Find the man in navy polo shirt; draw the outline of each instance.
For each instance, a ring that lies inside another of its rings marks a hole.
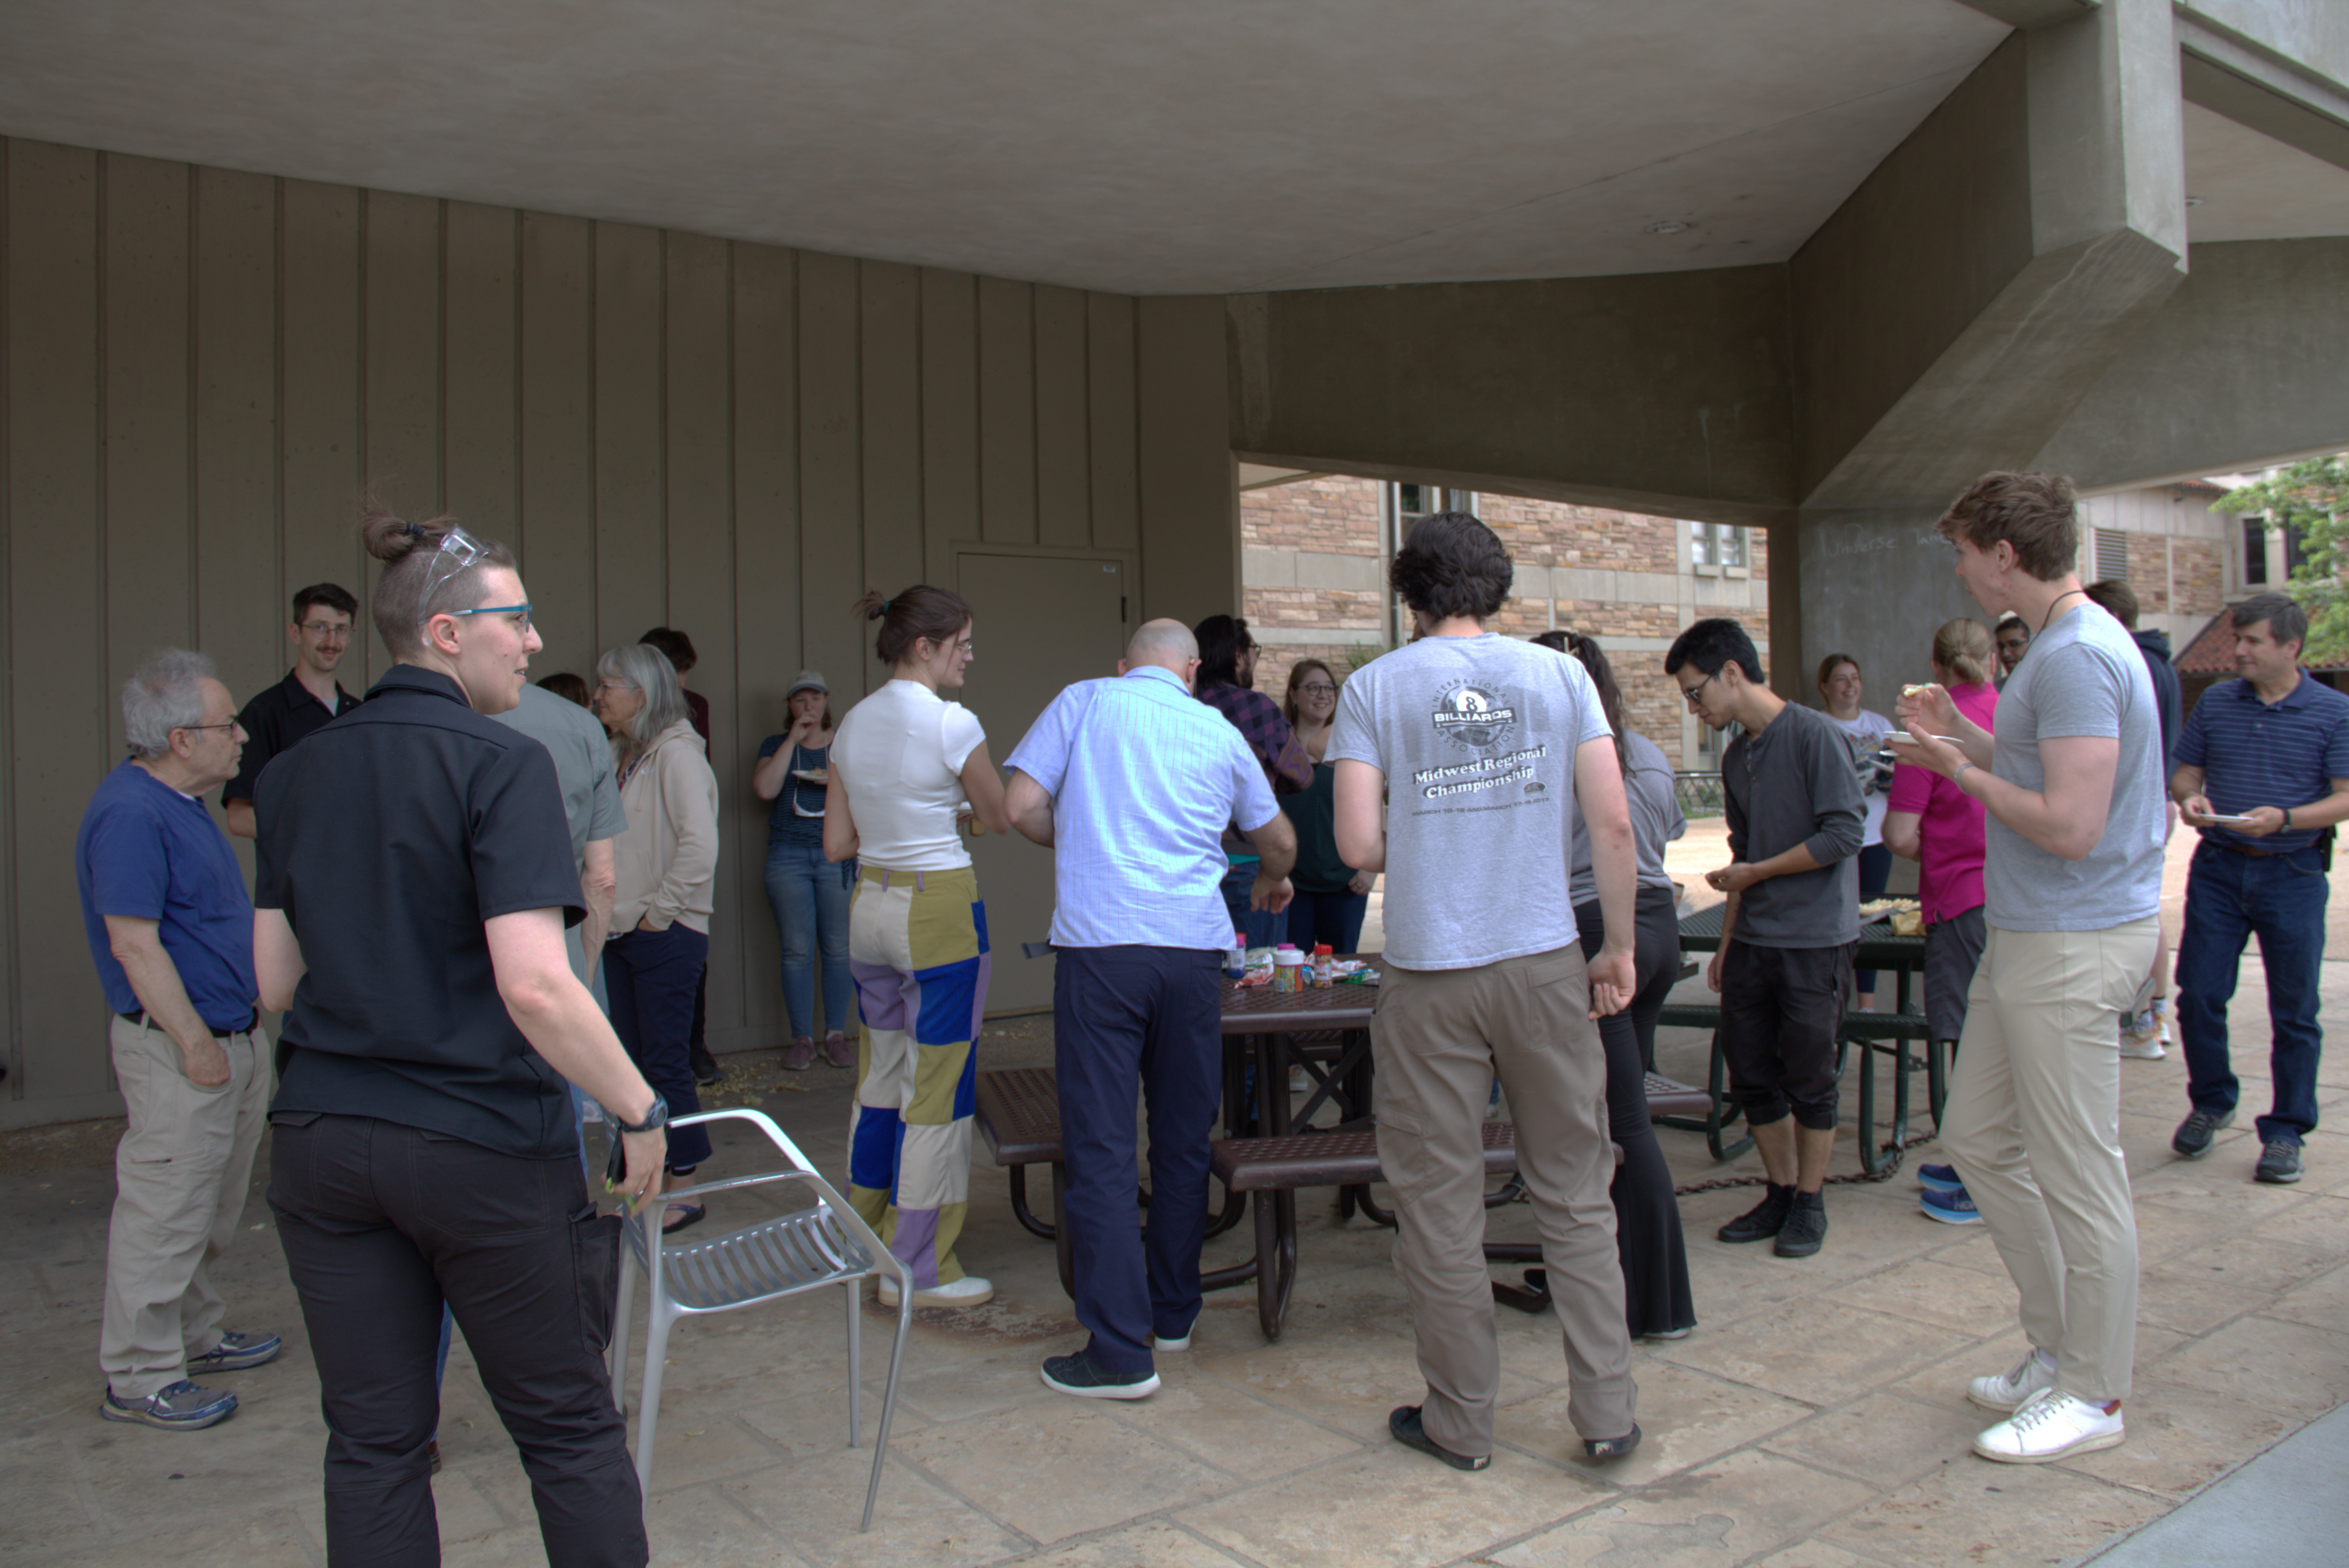
[[[2302,607],[2283,594],[2265,593],[2233,608],[2234,663],[2241,676],[2211,688],[2193,709],[2176,748],[2171,790],[2186,822],[2201,832],[2190,872],[2177,962],[2178,1013],[2193,1109],[2173,1138],[2173,1150],[2190,1160],[2209,1152],[2215,1133],[2233,1120],[2240,1088],[2230,1066],[2227,1016],[2246,938],[2259,935],[2271,1022],[2272,1110],[2256,1121],[2262,1150],[2254,1174],[2260,1182],[2292,1183],[2302,1180],[2302,1142],[2317,1123],[2316,1087],[2323,1037],[2317,1016],[2328,894],[2331,828],[2349,817],[2349,697],[2324,686],[2298,665],[2308,625]]]
[[[206,1263],[236,1237],[267,1103],[269,1076],[254,1011],[254,913],[235,856],[200,797],[235,775],[244,737],[232,696],[202,655],[169,649],[150,656],[125,686],[121,704],[131,758],[109,773],[95,793],[80,826],[76,854],[78,891],[92,955],[111,1011],[110,1054],[129,1119],[117,1152],[118,1192],[109,1227],[100,1354],[109,1387],[99,1412],[106,1418],[182,1430],[210,1427],[234,1411],[237,1396],[197,1386],[189,1375],[243,1369],[276,1357],[278,1336],[222,1331],[224,1303],[207,1280]]]

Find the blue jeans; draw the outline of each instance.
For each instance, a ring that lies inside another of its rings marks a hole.
[[[2317,1018],[2329,888],[2320,848],[2258,859],[2204,841],[2193,856],[2176,965],[2176,1008],[2193,1106],[2220,1115],[2235,1109],[2240,1086],[2230,1067],[2227,1014],[2248,936],[2257,934],[2266,978],[2271,1029],[2272,1111],[2256,1121],[2261,1140],[2299,1143],[2317,1124],[2316,1085],[2323,1034]]]
[[[707,967],[709,938],[679,922],[658,933],[629,930],[606,939],[605,959],[614,1030],[650,1087],[666,1099],[672,1119],[698,1113],[700,1108],[688,1053],[696,994]],[[669,1130],[666,1169],[680,1175],[698,1166],[711,1151],[707,1130],[698,1125]]]
[[[1286,914],[1288,934],[1283,938],[1309,953],[1315,944],[1328,944],[1335,955],[1355,954],[1367,911],[1368,895],[1348,892],[1317,892],[1299,890]]]
[[[781,983],[792,1037],[812,1039],[817,958],[821,955],[824,1024],[827,1030],[844,1033],[855,1016],[854,987],[850,967],[849,919],[856,862],[829,863],[818,843],[771,841],[764,872],[765,890],[778,926],[781,946]]]
[[[1247,947],[1274,946],[1288,940],[1287,911],[1276,913],[1250,909],[1251,892],[1259,872],[1259,862],[1253,861],[1229,867],[1220,887],[1236,932],[1245,933]]]

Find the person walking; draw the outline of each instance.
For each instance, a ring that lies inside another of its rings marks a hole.
[[[1937,527],[1956,547],[1956,574],[1988,614],[2016,613],[2035,628],[2030,653],[2001,694],[1992,731],[1981,728],[1939,685],[1902,696],[1897,716],[1911,735],[1914,758],[1986,807],[1985,948],[1972,984],[1941,1130],[1942,1141],[2018,1288],[2021,1324],[2033,1347],[2011,1371],[1973,1378],[1968,1398],[2010,1417],[1976,1437],[1973,1452],[2002,1463],[2043,1463],[2120,1444],[2133,1374],[2137,1284],[2137,1233],[2118,1126],[2117,1022],[2148,972],[2158,934],[2162,829],[2158,714],[2142,655],[2117,621],[2087,600],[2076,572],[2080,526],[2072,482],[2061,474],[1992,472],[1957,498]]]
[[[1856,858],[1858,900],[1864,903],[1882,897],[1889,882],[1893,854],[1882,838],[1891,769],[1878,760],[1886,738],[1894,728],[1889,719],[1860,706],[1865,686],[1858,662],[1848,654],[1830,654],[1821,662],[1817,680],[1824,714],[1844,736],[1860,787],[1865,815],[1861,847]],[[1874,1011],[1877,971],[1858,969],[1855,975],[1856,1006],[1865,1011]]]
[[[1925,1009],[1931,1037],[1952,1060],[1965,1024],[1968,995],[1987,938],[1982,909],[1985,815],[1982,803],[1929,769],[1907,762],[1896,767],[1885,822],[1885,841],[1893,852],[1920,863],[1919,894],[1926,928],[1923,982]],[[1993,727],[1999,694],[1989,679],[1994,656],[1992,634],[1980,622],[1961,616],[1943,624],[1935,634],[1930,656],[1932,679],[1946,689],[1959,712],[1984,731]],[[1952,1165],[1928,1162],[1919,1167],[1923,1212],[1946,1223],[1979,1223],[1980,1216]]]
[[[1308,657],[1290,668],[1282,712],[1313,767],[1313,780],[1304,790],[1280,798],[1279,806],[1297,833],[1299,859],[1290,878],[1296,895],[1288,911],[1285,940],[1309,954],[1316,945],[1327,944],[1338,955],[1356,953],[1375,877],[1345,865],[1337,851],[1334,834],[1334,766],[1325,758],[1338,701],[1339,685],[1328,664]]]
[[[1588,673],[1615,740],[1636,848],[1634,990],[1628,1006],[1598,1020],[1607,1061],[1607,1099],[1610,1140],[1624,1151],[1610,1185],[1629,1330],[1635,1338],[1668,1340],[1685,1337],[1696,1325],[1684,1238],[1671,1172],[1650,1119],[1645,1075],[1652,1067],[1657,1018],[1680,977],[1679,891],[1664,868],[1665,846],[1687,832],[1670,760],[1652,741],[1625,726],[1619,686],[1601,646],[1592,637],[1572,632],[1541,636],[1557,635]],[[1587,961],[1603,949],[1606,927],[1588,823],[1577,814],[1569,885],[1578,932]]]
[[[606,650],[597,662],[599,715],[609,732],[626,826],[615,843],[616,892],[604,957],[612,1022],[631,1059],[660,1093],[675,1116],[695,1115],[700,1109],[690,1054],[692,1026],[708,963],[708,935],[719,846],[718,786],[699,738],[689,724],[669,659],[650,644],[630,644]],[[665,1188],[675,1191],[711,1152],[708,1133],[698,1126],[678,1129],[668,1142]],[[669,1204],[662,1223],[665,1235],[680,1231],[704,1218],[704,1207],[681,1199]]]
[[[772,802],[764,882],[781,943],[781,982],[792,1037],[781,1060],[786,1070],[806,1070],[818,1058],[813,1019],[820,955],[824,1025],[823,1057],[834,1068],[854,1068],[857,1055],[845,1032],[854,1004],[849,939],[850,901],[856,870],[854,860],[835,866],[824,859],[823,840],[830,750],[836,729],[823,674],[803,669],[787,696],[789,728],[762,741],[751,778],[756,798]]]
[[[1763,1202],[1719,1229],[1718,1239],[1736,1244],[1771,1240],[1779,1257],[1808,1257],[1821,1250],[1827,1229],[1823,1189],[1838,1118],[1837,1039],[1850,987],[1858,929],[1855,857],[1863,836],[1861,795],[1844,733],[1826,716],[1781,698],[1766,686],[1755,645],[1734,619],[1698,620],[1676,639],[1664,661],[1689,706],[1707,726],[1738,730],[1723,751],[1721,774],[1732,864],[1707,874],[1708,884],[1727,894],[1720,944],[1708,968],[1708,984],[1722,996],[1720,1040],[1731,1081],[1764,1163],[1766,1184]]]
[[[236,774],[245,736],[233,698],[203,655],[167,648],[145,659],[122,689],[121,708],[130,758],[109,772],[93,795],[78,830],[74,860],[86,937],[110,1011],[109,1054],[128,1120],[115,1154],[117,1191],[109,1227],[99,1336],[103,1418],[183,1431],[209,1428],[233,1413],[238,1398],[191,1378],[260,1366],[279,1355],[278,1336],[222,1329],[226,1306],[208,1267],[238,1236],[268,1094],[267,1039],[257,1027],[252,907],[234,853],[200,799]]]
[[[511,552],[445,521],[414,524],[377,511],[365,520],[366,548],[383,565],[372,603],[374,624],[396,662],[360,707],[274,762],[258,781],[254,954],[263,1005],[284,1011],[287,1060],[274,1102],[269,1202],[308,1332],[326,1425],[325,1529],[329,1563],[432,1564],[440,1559],[426,1447],[439,1415],[432,1355],[445,1298],[527,1471],[549,1562],[632,1568],[647,1561],[642,1500],[605,1364],[619,1261],[620,1220],[598,1215],[579,1176],[567,1079],[619,1117],[625,1201],[657,1202],[667,1108],[636,1070],[567,958],[563,928],[583,913],[581,883],[554,767],[545,746],[489,717],[514,706],[540,642]]]
[[[2206,691],[2180,734],[2170,792],[2199,835],[2189,872],[2178,960],[2179,1020],[2192,1110],[2172,1139],[2179,1156],[2199,1160],[2234,1117],[2240,1089],[2230,1062],[2228,1015],[2247,937],[2258,937],[2271,1016],[2271,1109],[2257,1119],[2257,1181],[2288,1185],[2302,1179],[2304,1141],[2318,1121],[2317,1090],[2323,1037],[2319,1012],[2334,825],[2349,818],[2349,697],[2321,684],[2299,665],[2308,629],[2304,609],[2284,594],[2265,593],[2231,611],[2237,677]]]
[[[2143,655],[2153,686],[2160,719],[2163,777],[2166,781],[2175,772],[2175,752],[2183,726],[2182,684],[2171,660],[2170,644],[2165,632],[2138,628],[2140,607],[2137,594],[2126,581],[2111,579],[2087,584],[2085,596],[2119,620]],[[2170,939],[2167,928],[2158,934],[2152,969],[2137,1000],[2120,1021],[2119,1047],[2122,1056],[2136,1059],[2163,1059],[2169,1038]],[[2165,794],[2165,851],[2180,818],[2178,805]]]
[[[1460,1470],[1489,1466],[1500,1367],[1484,1237],[1484,1110],[1497,1075],[1515,1117],[1519,1172],[1534,1211],[1571,1380],[1568,1415],[1590,1459],[1627,1455],[1640,1444],[1621,1270],[1612,1233],[1606,1055],[1595,1021],[1621,1008],[1635,989],[1635,845],[1619,754],[1584,666],[1485,628],[1506,602],[1514,571],[1502,542],[1473,515],[1445,511],[1420,519],[1392,564],[1390,579],[1423,634],[1356,672],[1344,687],[1328,756],[1337,764],[1336,835],[1345,863],[1371,872],[1392,868],[1383,975],[1372,1021],[1379,1158],[1396,1198],[1395,1263],[1411,1297],[1423,1399],[1391,1412],[1388,1430],[1399,1442]],[[1598,958],[1585,959],[1566,879],[1577,816],[1587,817],[1606,934]]]
[[[966,810],[988,832],[1009,832],[1002,780],[991,763],[979,719],[944,694],[960,692],[973,653],[973,617],[968,603],[951,591],[917,584],[887,598],[871,592],[854,607],[861,619],[880,622],[874,648],[892,677],[843,717],[831,748],[823,843],[829,861],[860,863],[850,913],[850,957],[863,1025],[850,1140],[850,1201],[910,1271],[916,1305],[973,1307],[992,1298],[991,1282],[966,1273],[956,1250],[967,1208],[975,1104],[976,1053],[991,961],[984,906],[957,816]],[[881,1281],[882,1304],[897,1305],[896,1282]]]
[[[1076,1315],[1091,1336],[1078,1352],[1045,1358],[1039,1371],[1046,1387],[1078,1397],[1138,1399],[1159,1387],[1154,1355],[1188,1350],[1202,1305],[1199,1263],[1207,1214],[1210,1140],[1221,1098],[1220,972],[1229,934],[1220,887],[1227,864],[1220,841],[1226,824],[1238,822],[1260,859],[1256,900],[1278,911],[1297,839],[1237,731],[1190,695],[1198,661],[1194,635],[1176,620],[1154,620],[1135,632],[1115,677],[1080,682],[1059,695],[1011,753],[1006,809],[1020,834],[1054,851],[1054,1041]],[[1143,1104],[1149,1131],[1150,1206],[1146,1238],[1137,1222],[1136,1100]]]

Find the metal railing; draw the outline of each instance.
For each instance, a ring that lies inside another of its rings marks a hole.
[[[1674,774],[1676,798],[1683,815],[1691,819],[1721,816],[1724,810],[1721,775],[1716,771],[1679,771]]]

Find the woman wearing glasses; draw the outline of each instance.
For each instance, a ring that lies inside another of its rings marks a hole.
[[[659,648],[640,642],[610,648],[598,660],[595,709],[609,733],[626,826],[615,843],[616,900],[604,954],[613,1025],[635,1062],[680,1117],[700,1109],[689,1057],[696,998],[708,961],[709,930],[719,851],[718,786],[702,741],[691,723],[672,663]],[[678,1130],[668,1145],[667,1188],[675,1191],[710,1152],[709,1136],[698,1126]],[[704,1217],[703,1207],[679,1201],[668,1204],[663,1233],[679,1232]]]
[[[1337,706],[1339,684],[1329,665],[1319,659],[1300,660],[1290,671],[1282,710],[1313,764],[1313,782],[1302,792],[1279,797],[1278,803],[1289,819],[1298,837],[1298,860],[1290,879],[1296,893],[1288,914],[1287,941],[1309,954],[1319,944],[1340,954],[1357,952],[1373,876],[1345,865],[1338,854],[1334,835],[1334,767],[1324,759]]]
[[[618,1264],[619,1221],[598,1213],[584,1186],[566,1078],[624,1119],[625,1190],[633,1199],[657,1191],[667,1108],[636,1068],[568,959],[563,931],[585,913],[554,764],[543,744],[486,717],[512,709],[539,643],[512,553],[444,521],[413,524],[378,511],[364,522],[367,548],[384,565],[371,604],[377,629],[396,662],[362,705],[292,748],[258,780],[255,958],[263,1006],[285,1011],[268,1197],[312,1344],[327,1428],[325,1520],[329,1561],[432,1561],[438,1555],[427,1447],[439,1415],[433,1356],[445,1298],[530,1475],[548,1559],[568,1564],[644,1564],[642,1501],[604,1364]]]

